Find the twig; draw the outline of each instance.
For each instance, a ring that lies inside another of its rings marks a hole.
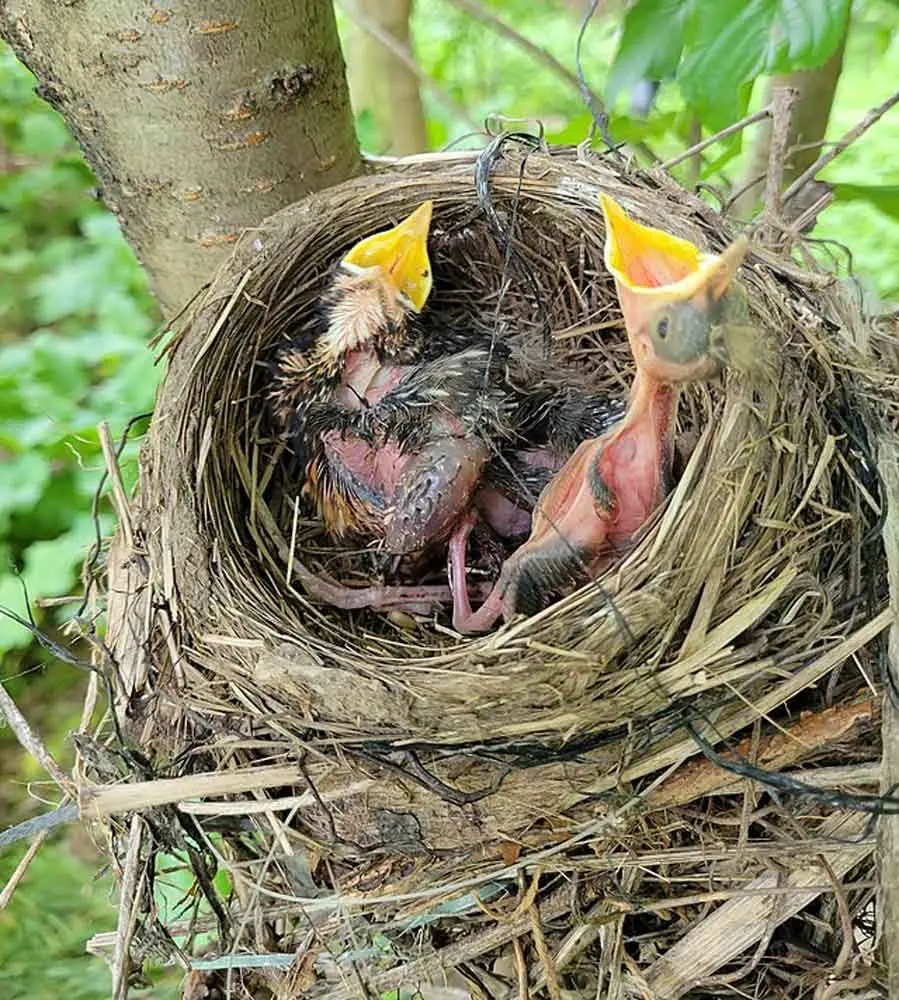
[[[769,234],[773,232],[781,218],[781,190],[785,163],[788,151],[793,108],[798,98],[798,92],[795,88],[783,87],[775,90],[771,104],[772,122],[764,201],[765,207],[764,212],[765,226]]]
[[[369,978],[367,985],[370,991],[375,992],[393,989],[400,990],[405,984],[414,985],[427,981],[431,976],[443,976],[447,969],[452,969],[525,935],[533,926],[531,914],[527,913],[515,920],[496,924],[485,931],[462,939],[441,949],[431,957],[411,961],[400,967],[377,972]],[[541,923],[556,919],[572,911],[574,890],[569,886],[564,886],[551,894],[539,905],[538,914]],[[347,986],[330,992],[328,1000],[351,1000],[355,995]],[[593,886],[585,886],[581,903],[593,903],[598,892]]]
[[[238,282],[225,307],[217,318],[209,333],[192,361],[191,366],[184,381],[185,388],[190,385],[192,377],[200,363],[214,342],[236,304],[240,299],[246,286],[253,274],[252,268],[245,271]]]
[[[452,114],[466,123],[473,131],[482,132],[482,125],[469,115],[466,109],[455,101],[450,94],[421,69],[409,47],[404,44],[375,21],[367,16],[348,0],[338,0],[338,6],[364,31],[390,51]]]
[[[600,899],[569,932],[558,947],[553,959],[555,970],[560,971],[570,964],[579,955],[592,945],[604,925],[604,918],[615,917],[607,912],[614,901],[607,899]],[[539,992],[546,984],[545,974],[541,974],[534,983],[534,991]],[[632,912],[623,908],[619,911],[621,917]]]
[[[782,200],[784,205],[789,201],[821,170],[831,162],[875,124],[883,115],[899,102],[899,90],[876,107],[869,111],[857,125],[851,129],[836,143],[795,180],[791,184],[784,193]]]
[[[448,0],[452,5],[464,11],[516,45],[560,79],[574,87],[580,92],[582,87],[578,77],[546,50],[532,42],[475,0]],[[592,89],[587,88],[589,97],[597,109],[603,110],[603,103]]]
[[[137,889],[139,860],[143,825],[143,819],[138,815],[133,815],[131,822],[128,847],[123,874],[115,944],[112,967],[113,988],[112,992],[113,1000],[126,1000],[129,976],[128,971],[130,943],[134,925],[133,917],[137,903],[136,893]]]
[[[32,729],[0,681],[0,709],[21,746],[28,752],[53,779],[62,790],[74,797],[73,783],[61,768]]]
[[[18,885],[37,853],[49,834],[46,830],[39,833],[35,838],[7,882],[0,895],[0,912],[7,907]]]
[[[796,893],[796,887],[783,885],[754,888],[739,887],[732,889],[725,889],[676,897],[661,897],[642,901],[639,905],[627,906],[622,903],[621,916],[634,916],[652,914],[682,908],[701,906],[710,903],[757,897],[768,897],[789,896]],[[804,886],[805,890],[823,894],[832,892],[837,894],[833,881]],[[874,880],[861,880],[850,883],[845,887],[855,890],[877,887],[878,882]],[[594,918],[598,926],[610,920],[607,913],[605,918]],[[822,856],[818,854],[815,859],[820,862]],[[604,902],[607,908],[610,900],[606,899]]]
[[[528,973],[527,965],[522,944],[520,938],[514,938],[512,942],[513,946],[518,984],[518,989],[517,994],[518,1000],[529,1000]]]
[[[825,990],[815,997],[815,1000],[846,1000],[850,992],[865,989],[873,980],[873,969],[867,968],[859,975],[855,975],[849,979],[831,981]],[[879,990],[873,995],[878,997],[883,995]],[[864,1000],[871,994],[865,994],[860,1000]]]
[[[878,707],[871,697],[852,704],[840,705],[807,715],[784,733],[775,733],[764,741],[759,749],[758,760],[760,766],[772,771],[780,771],[844,738],[860,725],[872,722],[876,716]],[[703,796],[716,793],[733,784],[733,776],[704,758],[683,765],[668,781],[647,798],[647,807],[652,809],[682,806]],[[751,752],[751,736],[737,744],[736,758],[745,757]]]
[[[122,528],[126,546],[131,551],[134,546],[134,537],[129,505],[120,472],[115,450],[110,436],[109,427],[107,421],[102,421],[98,426],[98,436],[107,470],[112,484],[113,500],[118,520]]]
[[[289,585],[293,577],[293,566],[295,554],[296,540],[299,512],[299,496],[295,496],[291,533],[289,555],[286,574],[286,579]]]
[[[491,907],[477,895],[475,899],[478,906],[487,916],[498,922],[515,921],[525,913],[530,912],[535,902],[539,890],[540,870],[538,869],[533,876],[530,886],[522,896],[511,913],[505,914],[495,908]]]
[[[79,789],[78,802],[82,818],[99,819],[120,812],[128,812],[169,804],[194,797],[226,795],[292,785],[303,781],[302,771],[295,765],[274,765],[224,773],[212,772],[196,774],[177,778],[162,779],[109,786],[84,785]]]
[[[766,177],[766,173],[759,173],[732,191],[727,199],[722,205],[722,212],[726,213],[730,213],[731,209],[738,203],[741,198],[751,190],[764,182]]]
[[[0,831],[0,850],[4,849],[17,841],[37,837],[47,836],[56,827],[75,821],[79,818],[77,805],[70,802],[64,804],[49,812],[43,813],[15,825],[4,830]]]
[[[309,790],[300,795],[260,800],[243,800],[231,802],[178,802],[177,806],[180,812],[191,815],[240,816],[289,812],[331,802],[344,800],[368,791],[375,782],[371,779],[364,779],[340,788],[320,793],[316,796]]]
[[[813,182],[821,189],[821,193],[809,207],[803,210],[801,214],[792,221],[788,229],[790,236],[797,236],[810,229],[816,223],[819,216],[833,200],[833,194],[830,186],[822,182]]]
[[[843,940],[840,951],[834,963],[832,974],[836,978],[843,973],[852,955],[854,942],[852,919],[843,886],[824,855],[820,855],[818,859],[827,876],[831,883],[840,919],[840,923]]]
[[[758,966],[767,951],[776,928],[781,921],[779,917],[780,908],[784,898],[772,893],[771,899],[771,910],[767,917],[764,931],[760,936],[755,951],[748,961],[738,968],[728,973],[712,976],[695,984],[701,986],[710,987],[715,986],[720,987],[736,983],[750,975]],[[783,888],[784,871],[780,869],[777,873],[778,884],[776,888]]]
[[[537,953],[543,967],[547,990],[552,1000],[562,1000],[562,995],[556,974],[554,961],[546,941],[539,910],[536,905],[532,905],[529,910],[531,922],[531,931]]]
[[[878,823],[877,866],[881,884],[877,899],[878,935],[885,945],[885,962],[887,967],[888,995],[899,995],[899,884],[899,816],[883,816]],[[885,433],[877,443],[877,463],[884,485],[886,508],[882,537],[886,556],[890,603],[893,610],[899,609],[899,450],[894,433]],[[889,633],[886,665],[888,697],[884,697],[882,731],[882,766],[881,789],[883,793],[891,793],[899,779],[899,707],[895,699],[896,686],[899,681],[899,622],[894,621]]]
[[[698,923],[670,949],[650,966],[645,975],[654,994],[674,1000],[760,941],[769,929],[775,907],[774,899],[762,894],[749,897],[735,898],[724,904]],[[839,878],[871,854],[872,846],[868,841],[854,839],[864,836],[868,821],[863,814],[842,812],[833,814],[820,825],[820,836],[835,838],[833,847],[825,852],[828,862]],[[819,895],[820,865],[815,862],[790,870],[785,884],[794,891],[792,896],[778,896],[776,923],[782,923],[799,912]],[[776,888],[778,879],[774,873],[766,873],[750,881],[745,888],[751,890]]]
[[[748,126],[771,116],[771,105],[749,115],[690,147],[681,153],[660,164],[660,169],[668,170],[689,158],[696,155],[715,143],[740,131]]]
[[[587,29],[599,8],[601,0],[589,0],[583,13],[575,43],[575,65],[579,91],[590,112],[593,123],[588,137],[591,142],[597,129],[609,151],[621,158],[620,147],[614,142],[609,129],[610,118],[608,112],[596,99],[586,80],[582,57],[583,45]],[[658,158],[653,155],[654,162],[658,162]]]

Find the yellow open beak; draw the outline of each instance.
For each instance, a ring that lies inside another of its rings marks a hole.
[[[604,258],[607,268],[615,278],[621,302],[629,327],[640,322],[642,315],[665,303],[700,298],[709,303],[718,301],[725,293],[748,250],[748,239],[742,235],[720,255],[704,253],[692,243],[658,229],[641,224],[630,218],[620,205],[607,195],[601,194],[599,198],[607,229]]]
[[[429,295],[432,285],[431,268],[427,250],[427,245],[433,205],[431,201],[426,201],[395,227],[364,239],[355,245],[343,259],[341,263],[359,269],[380,268],[394,287],[409,299],[416,311],[421,311]]]

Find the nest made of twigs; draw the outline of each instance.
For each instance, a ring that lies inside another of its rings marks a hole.
[[[879,520],[884,504],[875,464],[876,440],[899,408],[896,375],[875,358],[870,336],[846,285],[775,250],[754,246],[741,273],[751,315],[771,356],[770,377],[757,385],[740,376],[685,391],[678,431],[696,441],[675,489],[626,558],[596,581],[540,613],[477,639],[460,639],[439,621],[409,626],[366,612],[341,612],[311,603],[290,573],[295,560],[330,570],[345,556],[295,504],[300,483],[264,402],[272,357],[314,314],[334,263],[354,241],[397,220],[427,198],[434,200],[434,294],[423,320],[535,338],[593,379],[598,391],[623,397],[633,372],[612,282],[602,265],[604,228],[596,197],[603,189],[637,218],[719,252],[736,234],[717,212],[661,174],[631,173],[569,152],[506,155],[489,173],[492,221],[475,191],[474,153],[422,158],[309,198],[249,233],[174,344],[143,459],[139,492],[109,556],[109,648],[117,664],[118,708],[155,776],[205,774],[183,788],[194,795],[293,796],[289,809],[227,806],[219,855],[236,863],[235,898],[217,904],[220,929],[233,946],[288,951],[300,947],[314,911],[316,933],[344,941],[341,907],[378,914],[387,927],[479,885],[504,893],[525,868],[542,867],[545,887],[513,920],[553,919],[579,905],[558,879],[580,873],[583,906],[611,891],[630,901],[681,894],[678,880],[717,879],[740,849],[746,879],[773,850],[751,852],[756,834],[730,776],[704,762],[666,774],[701,748],[747,732],[735,758],[770,768],[827,763],[842,739],[841,763],[871,761],[872,692],[863,689],[877,674],[874,643],[889,623]],[[657,964],[683,932],[650,908],[630,926],[665,943],[625,952],[624,916],[617,918],[618,970],[651,984],[672,971]],[[462,922],[417,939],[426,955],[441,944],[461,947],[459,963],[491,951],[460,946],[488,918],[473,903],[442,915]],[[818,849],[846,817],[835,807],[783,826],[786,835]],[[687,804],[716,793],[722,825]],[[789,735],[800,712],[811,712],[818,736]],[[169,808],[166,837],[193,836]],[[92,791],[97,816],[115,810],[99,788]],[[839,877],[868,858],[869,850],[836,867]],[[307,989],[336,994],[312,973]],[[253,926],[256,943],[248,946],[237,926]],[[413,954],[397,940],[394,965]],[[205,782],[231,773],[229,787]],[[115,809],[142,806],[137,795]]]

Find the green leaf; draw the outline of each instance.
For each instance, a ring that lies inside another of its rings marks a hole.
[[[713,129],[723,128],[744,114],[748,103],[744,84],[753,80],[765,69],[772,28],[778,8],[778,0],[694,0],[684,30],[685,55],[678,73],[678,81],[685,97],[698,113],[704,124]]]
[[[844,183],[832,183],[831,188],[835,202],[862,201],[872,205],[887,216],[899,220],[899,185],[871,185]]]
[[[633,142],[658,140],[675,130],[678,120],[678,114],[674,111],[662,113],[654,111],[647,119],[636,119],[626,115],[611,115],[609,125],[611,133],[617,141]]]
[[[690,0],[638,0],[625,14],[621,39],[606,83],[606,99],[611,106],[619,94],[630,91],[640,80],[659,80],[674,73],[677,68],[683,46],[683,16]]]
[[[11,567],[0,567],[0,607],[10,610],[27,621],[29,617],[29,609],[37,618],[34,603],[38,598],[64,595],[75,583],[78,569],[95,537],[95,527],[90,516],[84,513],[73,520],[69,511],[69,528],[55,537],[33,543],[25,550],[21,575],[14,573]],[[29,631],[4,615],[0,615],[0,655],[8,650],[29,645],[33,639]],[[25,589],[31,607],[25,602]]]
[[[51,473],[50,463],[45,457],[34,452],[26,452],[20,455],[3,459],[0,480],[0,534],[5,534],[11,513],[33,507],[37,502],[50,479]]]
[[[782,73],[822,66],[836,49],[844,33],[849,12],[850,0],[779,0],[779,8],[775,21],[774,53],[768,60],[768,69],[772,72]]]

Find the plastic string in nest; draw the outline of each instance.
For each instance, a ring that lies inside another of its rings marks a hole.
[[[751,328],[733,323],[740,298],[728,289],[748,246],[743,237],[721,255],[702,254],[693,244],[632,220],[610,197],[601,198],[607,229],[605,264],[614,278],[637,371],[625,412],[618,401],[600,397],[572,372],[527,357],[528,348],[474,331],[441,330],[418,322],[433,287],[427,245],[433,205],[428,200],[394,228],[361,240],[342,259],[327,295],[323,319],[281,351],[271,395],[279,423],[289,434],[306,498],[332,538],[377,545],[411,582],[355,588],[326,580],[295,563],[304,586],[313,597],[342,608],[369,608],[427,614],[452,598],[454,627],[462,633],[486,632],[502,617],[539,612],[549,595],[561,595],[604,569],[616,554],[621,554],[670,489],[678,385],[716,375],[731,360],[752,361]],[[477,611],[472,609],[468,573],[469,538],[478,528],[473,565],[493,564],[495,580]],[[444,545],[449,549],[448,584],[424,583]]]

